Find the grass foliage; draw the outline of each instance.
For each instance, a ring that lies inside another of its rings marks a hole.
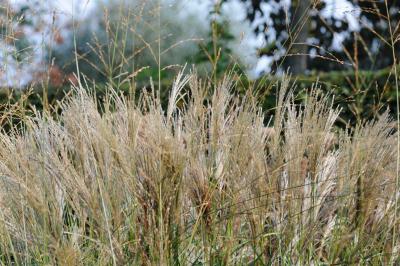
[[[310,90],[303,106],[295,105],[293,92],[288,88],[289,78],[283,78],[278,87],[279,95],[275,115],[270,119],[263,114],[251,90],[240,98],[231,92],[235,85],[230,77],[225,77],[215,89],[192,73],[188,75],[179,74],[172,87],[167,107],[163,109],[156,90],[144,91],[138,99],[123,97],[110,89],[102,105],[97,103],[96,96],[79,86],[75,88],[75,94],[61,101],[59,115],[38,112],[32,116],[23,116],[22,124],[0,135],[0,259],[2,264],[65,265],[151,265],[208,265],[245,264],[253,265],[368,264],[399,263],[399,234],[399,223],[396,213],[396,135],[387,112],[378,119],[347,130],[336,129],[334,125],[340,111],[332,107],[330,98],[320,94],[316,88]]]

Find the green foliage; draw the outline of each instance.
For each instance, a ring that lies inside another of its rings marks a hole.
[[[335,103],[342,108],[342,116],[343,122],[350,122],[354,125],[356,121],[372,119],[377,117],[388,108],[394,116],[396,109],[396,92],[395,75],[392,68],[387,68],[377,71],[362,71],[356,72],[352,71],[323,73],[318,76],[300,76],[293,78],[299,88],[308,88],[317,82],[324,93],[328,93],[335,97]]]
[[[305,94],[305,90],[317,86],[322,92],[331,96],[334,100],[334,105],[340,107],[342,111],[338,123],[342,126],[348,125],[353,126],[362,121],[368,120],[376,118],[388,109],[390,113],[394,116],[396,111],[396,88],[394,71],[391,67],[377,71],[361,71],[357,72],[351,71],[334,71],[308,75],[302,75],[292,76],[290,79],[291,86],[295,87],[296,94],[298,95],[297,99],[299,103],[303,101]],[[264,111],[265,110],[273,113],[277,97],[279,93],[273,86],[279,78],[272,76],[266,76],[255,81],[254,87],[258,88],[262,97]]]
[[[375,118],[388,109],[394,117],[396,106],[396,91],[394,79],[394,74],[391,69],[384,69],[379,71],[361,71],[357,73],[351,71],[322,73],[318,75],[302,76],[292,76],[290,80],[291,85],[295,86],[295,90],[298,96],[297,101],[302,102],[304,91],[317,85],[321,91],[334,97],[334,105],[342,109],[338,122],[341,126],[350,125],[355,125],[363,120],[367,120]],[[250,81],[244,76],[238,81],[235,91],[244,95],[250,85],[258,90],[261,98],[259,99],[263,107],[266,112],[272,114],[276,105],[276,100],[280,90],[274,87],[278,78],[266,76],[255,81]],[[0,104],[3,104],[3,112],[5,104],[9,102],[14,103],[18,102],[25,93],[20,91],[11,91],[7,89],[3,89],[0,93]],[[49,88],[47,97],[50,105],[55,105],[64,95],[70,91],[70,86],[66,86],[59,88]],[[29,93],[26,104],[41,110],[43,107],[42,89],[38,88]],[[150,88],[148,77],[157,74],[150,69],[145,69],[138,75],[137,88]],[[161,84],[161,99],[165,106],[169,92],[168,89],[172,84],[172,80],[167,76],[162,73]],[[96,92],[99,98],[103,98],[107,87],[105,83],[96,83]],[[130,84],[126,83],[119,87],[119,91],[127,96],[131,90]],[[158,81],[154,81],[155,88],[159,87]],[[136,94],[141,90],[136,89]]]

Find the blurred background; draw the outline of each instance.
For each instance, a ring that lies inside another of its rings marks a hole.
[[[43,86],[49,91],[76,83],[83,75],[86,80],[118,88],[146,86],[151,78],[156,85],[167,84],[184,64],[194,65],[200,74],[217,78],[231,69],[251,82],[277,77],[289,71],[300,87],[307,87],[318,80],[324,89],[339,95],[338,103],[345,103],[348,114],[359,118],[365,113],[376,115],[384,108],[394,105],[394,71],[400,51],[399,40],[400,1],[390,0],[188,0],[1,0],[0,20],[1,28],[0,55],[0,88],[23,89]]]

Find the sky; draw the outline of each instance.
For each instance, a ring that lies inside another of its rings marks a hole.
[[[43,60],[45,53],[43,46],[51,41],[54,13],[57,19],[56,27],[61,29],[60,34],[67,38],[71,33],[64,30],[71,21],[71,19],[91,21],[95,9],[97,5],[116,0],[10,0],[12,6],[16,9],[26,4],[34,10],[40,10],[40,16],[34,11],[29,14],[37,27],[39,24],[43,30],[37,31],[33,28],[28,26],[24,29],[25,33],[34,46],[33,53],[23,64],[17,64],[11,55],[15,50],[5,43],[0,41],[0,59],[4,67],[0,73],[0,86],[24,87],[34,76],[34,71],[44,66]],[[265,22],[272,26],[272,22],[269,17],[277,8],[278,4],[274,1],[269,1],[260,5],[265,16],[257,15],[253,24],[246,20],[246,6],[241,0],[230,0],[222,6],[222,14],[230,23],[231,33],[237,38],[229,44],[233,51],[235,56],[247,66],[248,74],[252,77],[256,77],[263,73],[268,72],[274,58],[266,56],[258,57],[257,50],[267,44],[263,36],[254,34],[254,28]],[[200,34],[208,29],[208,14],[215,0],[161,0],[163,4],[176,13],[170,14],[182,25],[188,24],[188,28],[182,27],[182,38],[190,38],[193,31],[193,23]],[[330,17],[348,22],[351,30],[356,31],[360,27],[357,18],[360,12],[347,0],[323,0],[327,5],[322,11],[323,17]],[[342,41],[346,38],[346,33],[335,35],[331,49],[340,50]],[[277,33],[271,28],[268,32],[268,41],[273,41]],[[288,8],[291,0],[281,0],[280,4]]]

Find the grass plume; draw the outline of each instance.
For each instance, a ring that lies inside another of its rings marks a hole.
[[[25,118],[22,126],[0,134],[0,261],[5,264],[52,264],[67,265],[90,264],[102,265],[117,264],[235,264],[335,264],[399,262],[399,246],[393,246],[393,229],[399,226],[395,210],[396,192],[396,136],[388,114],[384,114],[378,120],[361,124],[353,130],[340,130],[333,127],[339,113],[328,96],[321,95],[316,87],[310,90],[303,106],[295,105],[293,94],[285,77],[277,88],[280,92],[273,124],[265,125],[266,119],[251,91],[240,97],[232,93],[234,83],[228,75],[215,87],[192,74],[180,74],[174,83],[167,109],[163,108],[155,90],[145,91],[136,100],[123,97],[111,90],[100,106],[95,96],[78,86],[73,96],[68,96],[60,105],[61,113],[55,116],[44,112]]]

